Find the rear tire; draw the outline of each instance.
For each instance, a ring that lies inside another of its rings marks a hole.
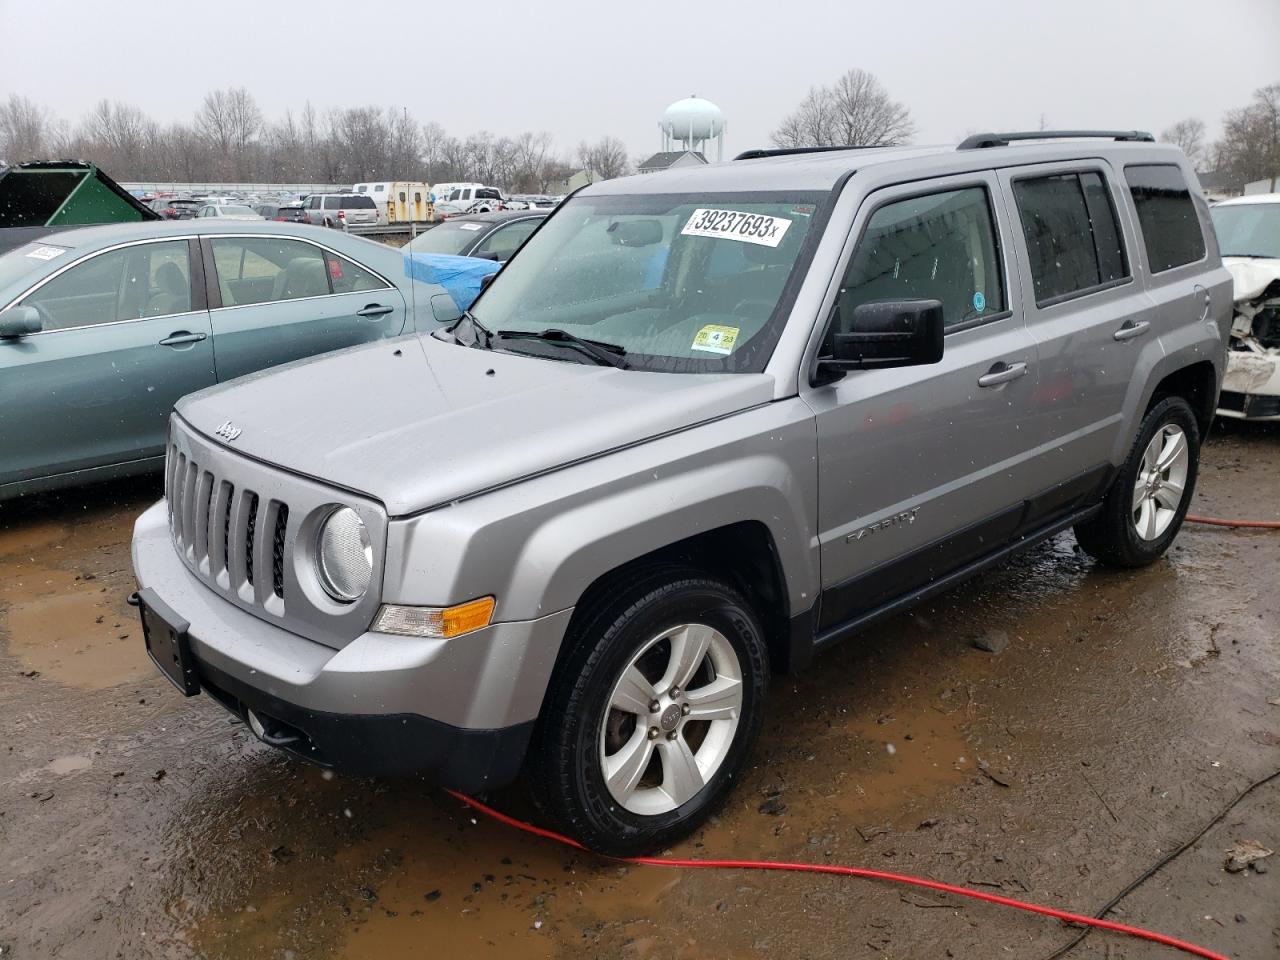
[[[552,679],[530,751],[529,778],[539,806],[561,829],[594,851],[615,856],[632,855],[668,844],[692,831],[707,818],[739,778],[760,727],[769,673],[766,642],[759,619],[746,600],[731,586],[689,569],[666,566],[651,569],[611,599],[587,611],[566,642],[574,645]]]
[[[1151,564],[1165,553],[1180,528],[1194,491],[1200,452],[1200,432],[1193,410],[1184,398],[1172,395],[1157,402],[1144,417],[1131,451],[1104,500],[1101,512],[1075,526],[1075,534],[1082,549],[1101,563],[1118,568],[1135,568]]]

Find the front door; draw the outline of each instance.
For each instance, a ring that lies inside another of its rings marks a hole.
[[[819,471],[819,525],[823,588],[818,631],[832,633],[899,597],[1003,545],[1016,530],[1033,483],[1028,465],[1033,441],[1020,428],[1036,386],[1035,347],[1025,327],[1016,285],[1010,284],[1006,216],[993,175],[978,174],[889,188],[869,196],[855,222],[854,235],[858,237],[835,299],[822,352],[829,353],[830,331],[846,329],[858,304],[879,300],[936,299],[942,303],[947,330],[943,358],[938,364],[893,369],[852,371],[835,383],[805,389],[803,396],[816,412]]]
[[[93,256],[52,277],[19,301],[38,310],[44,326],[41,332],[0,344],[0,405],[8,422],[0,483],[136,461],[163,455],[168,414],[179,397],[215,383],[210,321],[204,303],[198,262],[187,239],[130,244]]]
[[[401,333],[406,316],[404,300],[397,289],[367,269],[316,244],[292,238],[259,235],[204,237],[215,278],[209,289],[217,378],[221,382],[282,363]]]

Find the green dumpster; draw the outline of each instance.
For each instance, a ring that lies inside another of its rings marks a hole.
[[[145,206],[93,164],[77,161],[39,161],[12,166],[0,171],[0,228],[19,227],[64,227],[77,225],[132,222],[160,219],[159,215]]]

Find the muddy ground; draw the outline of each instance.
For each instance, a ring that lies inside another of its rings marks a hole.
[[[1072,936],[1053,920],[858,879],[617,866],[512,832],[421,783],[330,777],[261,746],[211,700],[183,700],[148,664],[127,595],[133,587],[127,545],[132,519],[159,492],[150,478],[0,505],[0,958],[600,957],[605,958],[1042,958]],[[674,850],[680,856],[750,857],[861,865],[916,874],[1089,913],[1208,819],[1245,784],[1280,767],[1280,534],[1187,527],[1167,560],[1135,574],[1098,570],[1065,534],[1012,563],[825,656],[801,676],[777,678],[753,768],[711,825]],[[1199,844],[1125,901],[1115,915],[1247,959],[1280,956],[1280,855],[1264,862],[1265,873],[1223,871],[1224,850],[1242,839],[1280,850],[1280,781],[1249,796]],[[1195,513],[1280,518],[1280,429],[1222,429],[1206,449]],[[1173,956],[1166,948],[1094,933],[1071,956],[1115,959]],[[490,798],[498,807],[531,816],[519,787]],[[973,645],[983,636],[1009,642],[995,655]]]

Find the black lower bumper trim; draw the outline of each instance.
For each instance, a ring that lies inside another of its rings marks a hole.
[[[1271,417],[1280,416],[1280,396],[1247,394],[1223,390],[1220,394],[1218,404],[1219,409],[1240,413],[1246,417]]]
[[[499,729],[460,728],[415,714],[369,715],[327,713],[307,709],[252,687],[201,661],[198,668],[201,687],[207,693],[248,724],[250,711],[257,722],[249,725],[262,740],[318,765],[363,775],[420,774],[441,785],[465,792],[480,792],[504,786],[514,780],[522,765],[533,728],[533,721]]]

